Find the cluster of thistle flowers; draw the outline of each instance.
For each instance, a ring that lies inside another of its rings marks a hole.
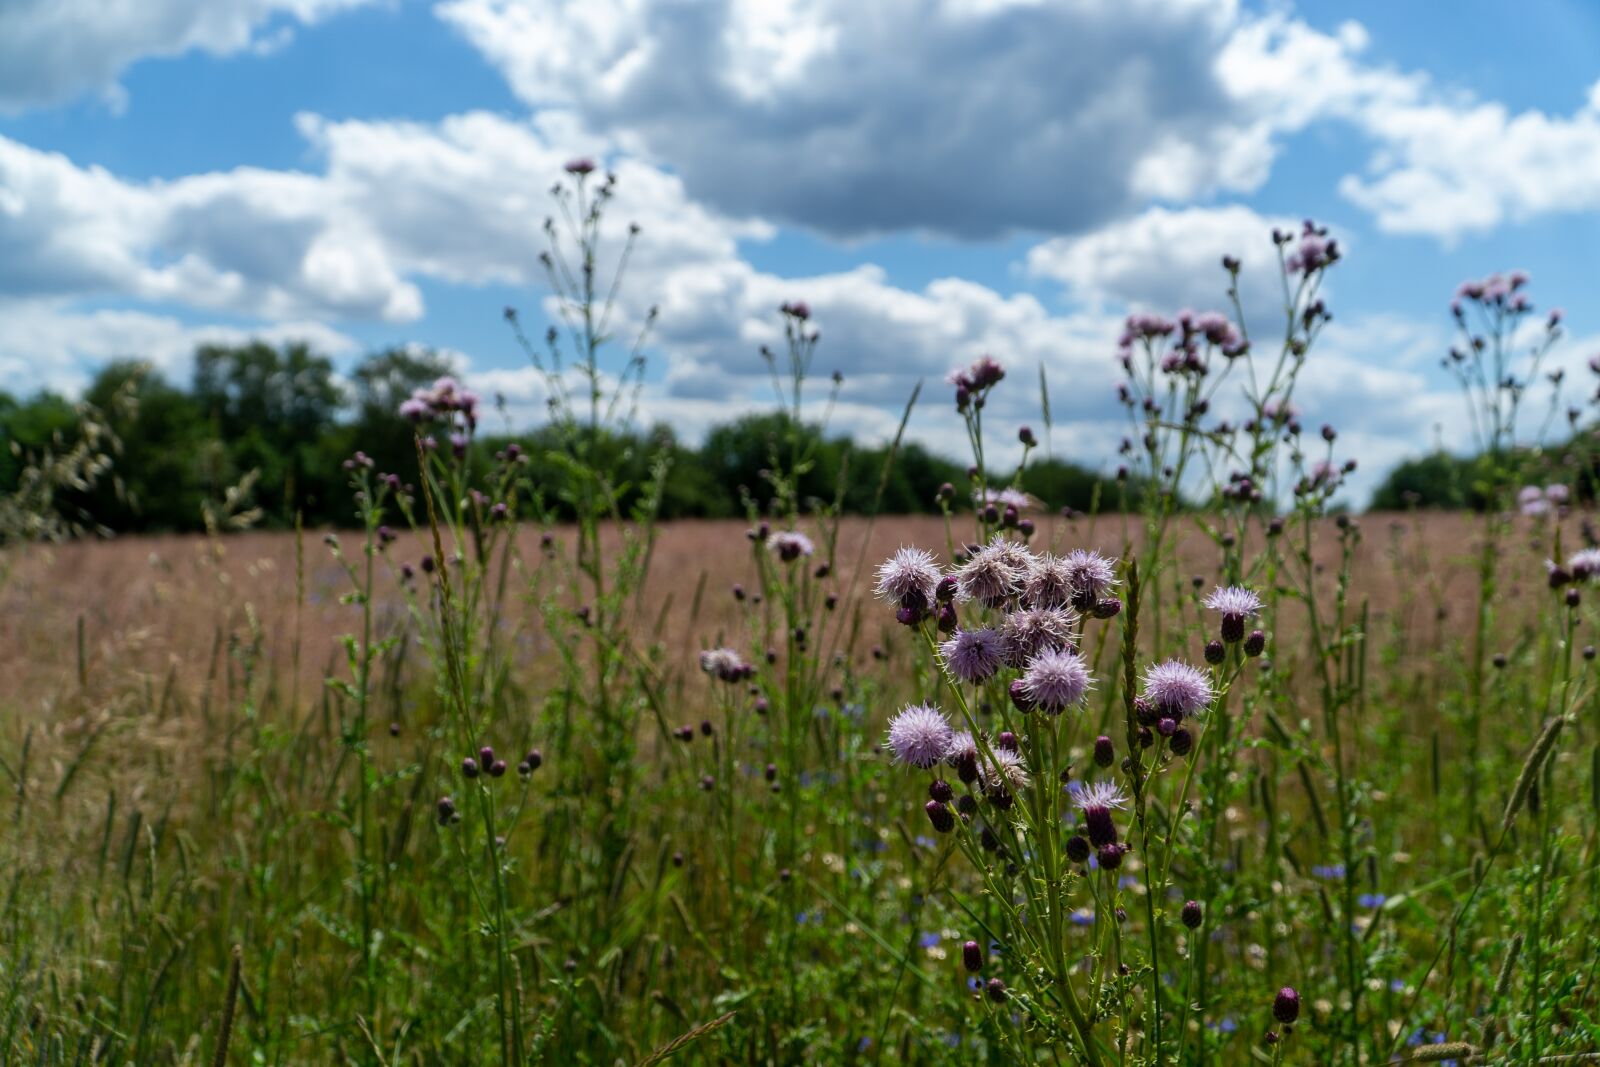
[[[1553,514],[1559,517],[1565,517],[1570,501],[1570,491],[1566,484],[1554,483],[1545,486],[1527,485],[1520,489],[1517,495],[1517,504],[1519,512],[1525,516],[1537,518]]]
[[[931,620],[946,639],[937,647],[941,666],[955,684],[979,686],[1002,681],[1011,704],[1019,713],[1056,716],[1081,707],[1095,680],[1079,649],[1085,616],[1106,620],[1119,613],[1114,562],[1090,550],[1075,550],[1063,556],[1038,555],[1000,535],[972,553],[950,574],[942,573],[931,553],[912,547],[902,548],[879,568],[877,593],[896,608],[898,622],[919,627]],[[941,709],[923,703],[905,708],[889,724],[888,745],[897,761],[927,770],[946,764],[969,790],[950,808],[955,792],[942,778],[933,781],[925,810],[936,831],[952,831],[957,816],[970,821],[983,799],[1004,812],[1031,780],[1018,737],[1008,730],[990,738],[969,721],[967,730],[956,729]],[[1215,696],[1209,674],[1181,661],[1171,660],[1150,667],[1135,705],[1138,717],[1137,742],[1143,749],[1163,742],[1174,757],[1187,757],[1195,741],[1186,721],[1209,706]],[[1075,836],[1067,846],[1074,862],[1087,862],[1093,847],[1101,867],[1115,870],[1128,846],[1119,841],[1111,812],[1127,803],[1120,787],[1108,782],[1093,782],[1073,790],[1073,802],[1082,813],[1087,836]],[[1246,653],[1258,656],[1266,645],[1263,632],[1245,633],[1246,621],[1260,612],[1261,601],[1247,589],[1218,589],[1206,603],[1222,615],[1222,641],[1244,643]],[[957,604],[999,613],[998,625],[961,626]],[[1112,739],[1099,737],[1094,744],[1095,764],[1106,769],[1116,760]],[[1206,656],[1220,662],[1224,648],[1216,641]]]
[[[951,371],[946,378],[947,383],[953,386],[957,412],[966,413],[969,409],[980,410],[984,407],[988,392],[1005,377],[1004,368],[990,355],[981,355],[969,367],[959,367]]]
[[[488,745],[481,747],[476,757],[470,756],[463,758],[461,765],[462,776],[470,781],[482,778],[497,779],[504,777],[508,769],[507,761],[497,756],[493,748]],[[516,770],[524,785],[530,781],[534,773],[543,763],[543,756],[540,749],[532,747],[518,764]],[[452,825],[460,821],[460,815],[453,798],[447,795],[438,800],[436,806],[438,821],[441,825]]]
[[[1538,375],[1540,363],[1561,336],[1564,311],[1555,307],[1544,316],[1543,329],[1527,344],[1519,372],[1513,347],[1527,341],[1523,325],[1536,311],[1527,291],[1530,276],[1522,270],[1462,282],[1449,307],[1462,339],[1442,361],[1484,409],[1489,425],[1477,427],[1486,447],[1499,448],[1508,445],[1517,403]],[[1558,368],[1547,376],[1558,391],[1564,375]],[[1576,408],[1568,408],[1568,421],[1575,424],[1580,414]],[[1600,361],[1591,361],[1591,368],[1600,376]],[[1600,403],[1600,389],[1594,399]]]
[[[401,416],[414,423],[435,420],[452,420],[458,413],[469,430],[476,429],[480,399],[476,393],[461,386],[454,378],[446,376],[438,379],[430,386],[416,389],[411,397],[401,403],[398,410]]]

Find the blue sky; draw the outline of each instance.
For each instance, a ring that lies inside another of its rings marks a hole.
[[[346,366],[372,347],[415,342],[455,352],[468,379],[506,397],[519,421],[536,420],[541,390],[499,317],[508,303],[540,316],[539,225],[562,160],[592,154],[620,173],[616,224],[637,218],[645,230],[623,313],[662,306],[642,414],[696,436],[711,422],[769,402],[757,345],[775,336],[781,299],[809,300],[824,335],[821,362],[848,375],[840,428],[869,437],[890,433],[909,389],[984,350],[1023,368],[1043,363],[1068,399],[1054,448],[1093,466],[1108,464],[1121,428],[1112,397],[1116,324],[1129,309],[1221,306],[1220,253],[1242,254],[1252,274],[1247,314],[1271,319],[1270,226],[1308,216],[1329,223],[1349,252],[1330,282],[1336,327],[1307,368],[1306,418],[1338,424],[1363,464],[1363,479],[1433,442],[1466,443],[1454,393],[1436,365],[1450,339],[1446,302],[1460,279],[1518,267],[1532,272],[1535,303],[1567,308],[1570,335],[1555,355],[1577,373],[1600,338],[1588,297],[1600,258],[1600,8],[1578,2],[1258,4],[1229,1],[836,0],[149,0],[113,13],[91,0],[15,0],[0,10],[0,263],[0,369],[11,391],[78,388],[108,358],[138,354],[180,380],[195,342],[218,338],[309,338]],[[941,396],[917,415],[913,434],[939,448],[953,427]],[[996,413],[1036,422],[1035,398],[1019,386]]]

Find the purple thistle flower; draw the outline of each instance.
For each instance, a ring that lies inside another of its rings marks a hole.
[[[1082,700],[1092,685],[1092,678],[1087,664],[1080,655],[1068,649],[1046,651],[1033,660],[1028,666],[1021,680],[1021,693],[1037,707],[1047,712],[1058,713]]]
[[[699,658],[700,668],[706,673],[712,675],[725,682],[731,683],[740,681],[754,673],[753,668],[743,660],[742,656],[736,649],[724,647],[701,651]]]
[[[1205,600],[1206,607],[1223,615],[1221,633],[1224,641],[1231,643],[1241,640],[1244,636],[1246,620],[1257,615],[1262,608],[1262,601],[1256,593],[1242,586],[1217,587]]]
[[[1573,553],[1567,560],[1566,569],[1575,580],[1588,580],[1600,575],[1600,548],[1586,548]]]
[[[1179,718],[1194,714],[1209,705],[1214,697],[1210,678],[1202,671],[1178,660],[1169,660],[1148,669],[1145,676],[1143,697],[1163,717]]]
[[[799,531],[788,530],[772,533],[769,539],[769,547],[783,562],[793,562],[799,558],[812,556],[814,549],[814,545],[810,538]]]
[[[975,501],[981,506],[991,504],[1002,510],[1009,506],[1020,512],[1037,507],[1039,503],[1035,498],[1024,492],[1008,487],[998,490],[987,488],[974,493]]]
[[[1079,549],[1071,552],[1063,559],[1073,592],[1073,604],[1081,610],[1087,610],[1112,590],[1117,583],[1115,575],[1115,561],[1103,556],[1096,551]]]
[[[1114,783],[1101,781],[1082,786],[1073,791],[1073,803],[1083,814],[1090,843],[1098,849],[1116,843],[1117,833],[1111,814],[1112,809],[1121,809],[1126,806],[1128,798],[1121,788]]]
[[[924,769],[931,768],[946,756],[952,736],[951,726],[941,711],[930,705],[909,705],[893,718],[888,724],[888,743],[897,761]]]
[[[992,797],[1012,796],[1027,788],[1030,782],[1029,772],[1024,759],[1020,754],[1009,749],[996,746],[990,748],[988,752],[979,754],[979,778],[984,791]]]
[[[957,630],[954,635],[939,646],[941,658],[947,671],[957,680],[969,684],[981,683],[994,676],[1004,664],[1006,644],[1000,633],[991,628]]]
[[[944,759],[957,773],[958,778],[964,783],[971,784],[978,779],[978,751],[976,742],[972,734],[966,730],[951,733],[942,755]]]
[[[570,160],[565,164],[564,169],[567,173],[581,177],[589,174],[596,170],[596,165],[593,160],[585,157],[581,157]]]
[[[1025,581],[1021,601],[1030,608],[1062,608],[1072,603],[1076,589],[1073,572],[1066,559],[1046,554],[1034,560]]]
[[[997,535],[988,546],[978,549],[956,573],[958,599],[962,601],[975,600],[988,607],[1000,607],[1021,592],[1031,556],[1024,547]]]
[[[919,610],[926,610],[933,602],[942,576],[932,554],[921,548],[906,546],[901,548],[879,567],[876,591],[879,597],[889,602]]]
[[[1067,647],[1076,618],[1072,612],[1058,608],[1018,610],[1005,617],[1001,630],[1004,638],[1004,654],[1007,665],[1019,669],[1047,651],[1056,651]]]

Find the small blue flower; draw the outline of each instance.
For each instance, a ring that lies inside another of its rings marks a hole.
[[[937,933],[931,932],[924,932],[918,939],[919,946],[925,949],[930,949],[936,947],[940,942],[940,937]]]
[[[1382,906],[1387,899],[1385,895],[1380,893],[1366,893],[1360,895],[1357,899],[1358,904],[1362,907],[1370,909],[1376,909]]]

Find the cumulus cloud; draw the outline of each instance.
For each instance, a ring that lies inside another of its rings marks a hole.
[[[116,80],[127,67],[145,57],[178,55],[195,49],[219,55],[281,46],[291,23],[310,24],[340,10],[359,6],[372,0],[140,0],[136,3],[106,3],[101,0],[11,0],[0,7],[0,111],[60,102],[86,91],[100,90],[116,97]]]
[[[1025,265],[1031,274],[1060,282],[1068,295],[1077,301],[1172,313],[1182,308],[1222,310],[1233,315],[1226,298],[1227,276],[1220,263],[1225,254],[1241,259],[1240,296],[1249,326],[1281,325],[1284,304],[1281,267],[1271,236],[1273,229],[1297,230],[1299,223],[1286,217],[1266,217],[1243,205],[1175,209],[1156,207],[1084,235],[1050,239],[1029,249]]]
[[[1253,116],[1241,123],[1216,61],[1237,16],[1233,0],[1135,0],[1119,5],[827,0],[724,0],[693,5],[654,0],[448,0],[436,9],[503,71],[516,92],[534,108],[570,108],[595,128],[681,173],[694,197],[733,215],[758,215],[843,235],[912,230],[979,238],[1018,229],[1082,231],[1147,201],[1253,188],[1266,177],[1271,148]]]

